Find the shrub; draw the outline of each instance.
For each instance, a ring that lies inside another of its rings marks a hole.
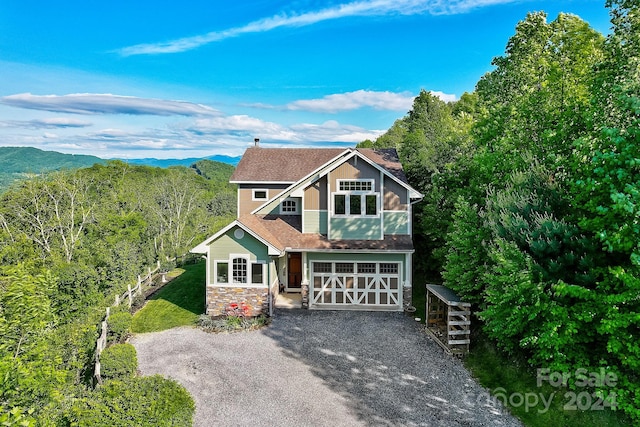
[[[195,405],[193,400],[187,391],[177,382],[162,377],[158,375],[148,377],[132,378],[108,381],[85,398],[76,400],[67,414],[67,420],[71,426],[95,427],[102,426],[122,426],[149,427],[162,426],[191,427]]]
[[[131,327],[133,317],[129,312],[125,311],[121,311],[113,314],[109,317],[108,321],[109,341],[115,343],[119,343],[124,341],[129,335]]]
[[[114,344],[103,351],[100,357],[101,367],[101,376],[106,379],[111,379],[127,377],[132,377],[136,372],[138,363],[137,362],[137,355],[134,346],[130,344]]]

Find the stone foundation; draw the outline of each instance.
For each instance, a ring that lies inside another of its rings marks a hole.
[[[219,317],[225,315],[231,304],[236,304],[240,306],[244,303],[248,307],[246,315],[252,317],[269,314],[268,288],[259,287],[223,287],[207,285],[207,303],[206,314],[213,317]]]
[[[407,285],[405,284],[402,289],[403,293],[403,307],[406,311],[407,307],[413,306],[412,305],[412,287],[411,285]]]

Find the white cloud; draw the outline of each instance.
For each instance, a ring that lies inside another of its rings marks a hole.
[[[0,103],[15,107],[64,113],[83,114],[120,114],[170,116],[174,115],[191,116],[215,116],[221,114],[216,110],[205,105],[181,101],[154,99],[108,94],[94,94],[88,93],[61,95],[33,95],[29,93],[21,93],[0,98]]]
[[[313,112],[334,113],[342,111],[356,110],[365,107],[369,107],[377,110],[408,111],[412,106],[414,95],[408,92],[399,93],[358,90],[357,91],[339,94],[331,94],[319,99],[300,100],[287,104],[286,108],[290,110],[301,110]]]
[[[409,92],[396,93],[387,91],[372,91],[358,90],[358,91],[336,94],[327,95],[321,98],[313,99],[299,100],[288,103],[283,107],[261,103],[250,104],[246,105],[254,108],[271,109],[278,109],[296,111],[304,111],[316,113],[340,113],[338,112],[357,110],[363,108],[371,108],[376,110],[408,112],[412,107],[415,96]],[[456,94],[448,94],[438,91],[431,91],[432,94],[446,102],[452,102],[457,100]]]
[[[244,26],[206,33],[202,35],[187,37],[159,43],[139,44],[123,48],[117,51],[120,55],[125,56],[174,53],[188,51],[208,44],[249,33],[260,33],[286,27],[302,27],[324,21],[356,16],[412,15],[419,14],[444,15],[460,14],[468,12],[473,9],[494,5],[514,2],[519,0],[371,0],[369,1],[357,1],[337,5],[323,9],[291,14],[284,13],[252,22]]]
[[[26,121],[18,120],[12,120],[0,121],[0,127],[4,127],[11,128],[9,127],[32,129],[47,129],[70,128],[82,128],[91,126],[92,123],[86,121],[68,118],[55,118],[35,119]]]

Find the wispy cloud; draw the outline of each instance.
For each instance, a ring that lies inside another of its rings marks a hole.
[[[187,116],[215,116],[220,114],[217,110],[205,105],[181,101],[143,98],[108,94],[95,94],[89,93],[60,95],[35,95],[28,93],[7,96],[0,98],[0,104],[27,109],[41,110],[62,113],[85,114],[120,114],[170,116],[174,115]]]
[[[246,25],[219,31],[214,31],[201,35],[181,38],[164,42],[132,45],[116,51],[123,56],[177,53],[195,49],[201,46],[246,34],[267,32],[278,28],[307,26],[325,21],[357,16],[414,15],[418,14],[449,15],[466,13],[473,9],[499,4],[512,3],[519,0],[372,0],[368,1],[356,1],[318,10],[287,14],[285,13],[254,21]]]
[[[69,118],[47,118],[45,119],[35,119],[26,121],[16,120],[10,120],[0,121],[0,127],[7,127],[31,129],[48,129],[71,128],[83,128],[92,126],[91,122]]]
[[[373,91],[359,90],[357,91],[327,95],[321,98],[314,99],[298,100],[289,103],[283,106],[272,105],[263,103],[247,104],[247,106],[255,108],[280,110],[299,111],[304,111],[316,113],[337,113],[356,110],[363,108],[371,108],[375,110],[407,112],[412,107],[415,95],[410,92],[397,93],[388,91]],[[431,93],[446,102],[457,101],[456,94],[448,94],[438,91],[431,91]]]
[[[356,110],[364,107],[368,107],[378,110],[407,111],[411,108],[414,97],[411,93],[407,92],[401,93],[395,93],[386,91],[382,92],[359,90],[357,91],[339,94],[331,94],[319,99],[300,100],[287,104],[286,108],[290,110],[299,110],[315,112],[337,113],[343,111]]]

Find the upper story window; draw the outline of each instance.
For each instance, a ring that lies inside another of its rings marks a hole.
[[[374,180],[338,180],[338,192],[333,194],[333,214],[337,216],[377,216],[379,212],[379,193],[373,191],[374,187]]]
[[[346,191],[361,192],[371,192],[373,185],[373,180],[339,180],[338,183],[339,191],[343,191],[348,192]]]
[[[280,213],[285,215],[287,214],[291,215],[300,213],[299,212],[298,207],[298,200],[291,198],[287,198],[281,203],[280,208]]]
[[[264,201],[268,200],[268,194],[267,190],[263,189],[253,189],[252,192],[252,200],[255,201]]]

